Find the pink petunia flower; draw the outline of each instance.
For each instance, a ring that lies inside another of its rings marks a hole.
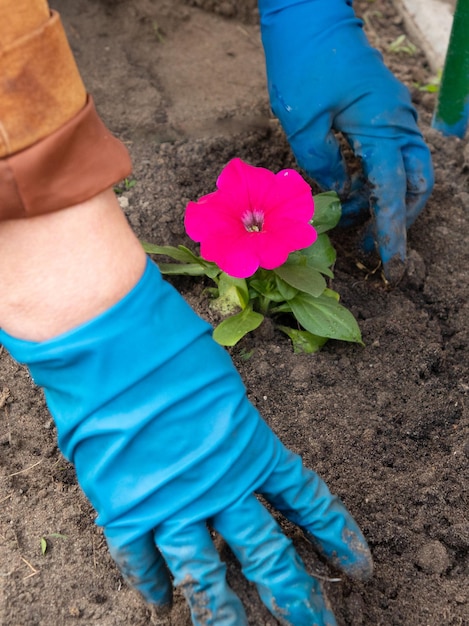
[[[216,263],[221,270],[234,277],[245,278],[252,276],[259,267],[270,270],[282,265],[290,253],[310,246],[317,239],[317,233],[310,223],[314,212],[314,203],[310,186],[296,171],[289,169],[282,170],[276,174],[264,168],[252,166],[237,158],[226,164],[217,181],[217,191],[202,197],[196,202],[190,202],[186,208],[185,221],[186,232],[195,241],[200,243],[200,254],[204,259]]]

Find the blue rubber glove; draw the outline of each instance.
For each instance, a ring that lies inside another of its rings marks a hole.
[[[171,606],[172,588],[168,567],[190,604],[194,625],[242,626],[248,623],[241,603],[225,582],[225,568],[212,542],[207,523],[222,535],[240,561],[245,576],[256,584],[262,600],[281,623],[297,626],[332,625],[337,623],[323,596],[319,582],[307,574],[289,539],[254,494],[260,493],[305,531],[318,550],[346,573],[362,579],[372,574],[370,551],[358,527],[341,502],[330,494],[324,482],[313,472],[303,467],[300,458],[286,449],[248,401],[243,384],[227,352],[211,339],[211,327],[199,318],[172,287],[162,279],[157,267],[149,260],[143,277],[126,297],[102,315],[72,331],[42,343],[19,340],[0,331],[0,341],[18,361],[27,364],[36,383],[44,388],[47,402],[56,423],[60,449],[75,466],[79,483],[98,513],[97,523],[103,527],[110,551],[128,582],[141,592],[147,601],[162,607]]]
[[[349,0],[259,0],[262,38],[265,52],[270,100],[273,111],[282,124],[299,165],[325,189],[334,189],[344,200],[342,226],[350,226],[364,221],[371,211],[374,219],[371,233],[383,263],[386,276],[392,281],[399,280],[405,268],[407,230],[421,211],[433,188],[433,171],[430,154],[417,125],[417,114],[411,103],[409,92],[384,65],[381,54],[370,46]],[[350,181],[334,130],[341,131],[362,163],[363,174]]]

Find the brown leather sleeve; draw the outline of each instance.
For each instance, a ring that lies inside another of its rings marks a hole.
[[[0,49],[8,47],[14,42],[18,40],[22,37],[27,36],[34,32],[49,19],[50,11],[47,0],[2,0],[0,3]]]
[[[127,148],[109,132],[97,114],[91,96],[86,105],[75,117],[49,136],[25,150],[0,160],[0,220],[32,216],[59,210],[83,202],[111,186],[131,173],[131,163]]]
[[[58,210],[86,200],[116,183],[131,172],[131,163],[126,147],[108,131],[98,116],[91,98],[87,95],[58,14],[49,11],[45,0],[2,0],[0,9],[0,42],[0,220],[32,216]]]
[[[44,21],[30,32],[23,34],[5,46],[2,37],[4,27],[0,22],[0,106],[0,157],[15,153],[46,137],[79,112],[86,103],[86,92],[58,14],[52,11]]]

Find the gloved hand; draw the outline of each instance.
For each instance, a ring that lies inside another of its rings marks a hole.
[[[256,584],[263,602],[282,623],[297,626],[332,625],[336,622],[322,595],[320,583],[308,575],[292,544],[254,494],[262,493],[277,509],[302,528],[321,553],[348,574],[366,579],[373,570],[369,550],[360,530],[341,502],[332,496],[319,476],[303,467],[300,458],[287,450],[267,426],[245,395],[243,384],[226,351],[213,341],[210,328],[162,278],[156,266],[149,260],[143,277],[125,298],[100,316],[70,332],[40,344],[16,339],[0,330],[0,341],[18,361],[27,364],[36,383],[42,386],[57,427],[60,449],[76,468],[78,481],[98,513],[97,523],[103,526],[111,553],[127,580],[150,602],[162,607],[171,605],[172,585],[166,565],[190,604],[194,625],[241,626],[248,624],[243,607],[225,581],[225,568],[212,542],[206,523],[223,536],[241,563],[245,576]]]
[[[392,281],[399,280],[405,268],[407,228],[413,223],[430,195],[433,185],[433,172],[430,153],[417,126],[417,115],[412,105],[407,88],[397,80],[384,64],[380,53],[370,46],[352,7],[352,0],[259,0],[262,40],[264,46],[271,106],[282,125],[299,164],[323,188],[336,190],[344,199],[342,225],[347,226],[362,222],[371,209],[373,219],[372,235],[383,263],[386,276]],[[334,130],[341,131],[362,163],[363,176],[350,181]]]

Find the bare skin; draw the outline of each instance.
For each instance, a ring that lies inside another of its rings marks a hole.
[[[12,336],[29,341],[43,341],[68,331],[102,313],[128,293],[143,274],[146,259],[143,249],[127,222],[111,188],[88,201],[57,212],[33,218],[0,222],[0,327]]]

